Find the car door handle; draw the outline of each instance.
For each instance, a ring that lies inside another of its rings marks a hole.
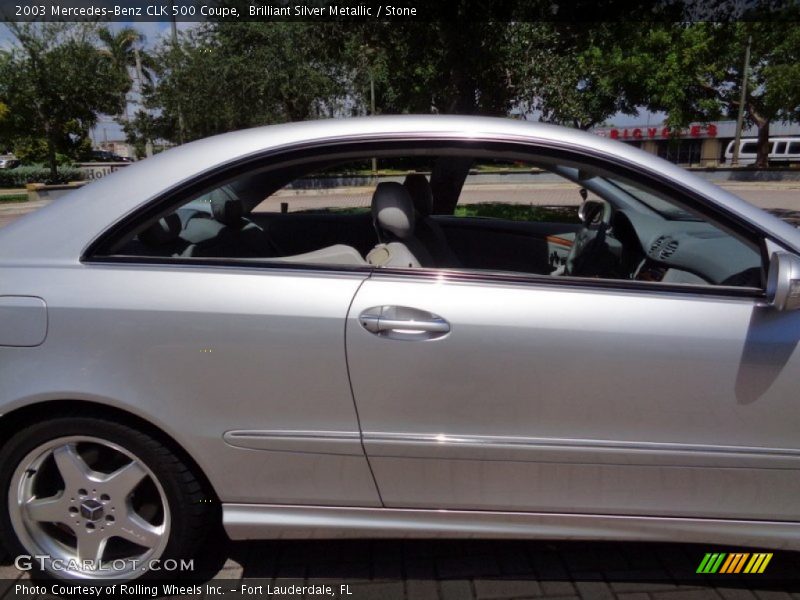
[[[375,333],[393,330],[404,330],[421,331],[437,333],[445,333],[450,331],[450,326],[448,322],[443,319],[418,320],[390,319],[383,318],[377,315],[362,315],[361,320],[362,324],[367,330]]]
[[[385,307],[375,307],[362,312],[359,318],[361,325],[368,331],[384,337],[395,339],[430,339],[442,336],[450,332],[450,324],[443,317],[415,309],[403,307],[383,306]]]

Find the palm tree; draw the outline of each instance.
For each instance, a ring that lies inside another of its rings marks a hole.
[[[98,36],[103,46],[100,50],[109,57],[115,66],[131,80],[131,88],[137,80],[140,97],[145,83],[152,84],[155,65],[151,55],[138,47],[144,40],[143,35],[132,27],[126,27],[116,32],[104,27],[99,30]],[[126,103],[126,115],[127,113],[127,101]]]
[[[145,83],[152,85],[154,81],[155,64],[151,55],[140,48],[144,40],[144,36],[132,27],[126,27],[116,32],[104,27],[99,30],[98,35],[103,47],[100,51],[107,55],[118,70],[131,82],[129,88],[125,93],[124,104],[124,121],[129,124],[130,120],[128,110],[128,93],[134,86],[135,80],[139,98],[139,104],[143,105]],[[146,156],[152,156],[152,147],[149,138],[146,142]]]

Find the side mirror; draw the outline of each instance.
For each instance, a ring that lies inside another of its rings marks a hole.
[[[800,309],[800,257],[786,252],[776,252],[771,255],[766,293],[768,304],[779,311]]]
[[[604,208],[604,202],[593,200],[584,200],[578,210],[579,219],[586,225],[596,221],[603,214]]]

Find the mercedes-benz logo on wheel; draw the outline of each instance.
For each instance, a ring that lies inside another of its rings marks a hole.
[[[93,522],[98,520],[103,517],[103,507],[101,503],[95,500],[87,500],[80,504],[80,513],[83,518]]]

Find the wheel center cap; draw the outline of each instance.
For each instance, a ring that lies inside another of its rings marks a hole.
[[[95,500],[86,500],[80,504],[80,513],[83,518],[93,522],[98,520],[103,517],[103,505],[99,502]]]

